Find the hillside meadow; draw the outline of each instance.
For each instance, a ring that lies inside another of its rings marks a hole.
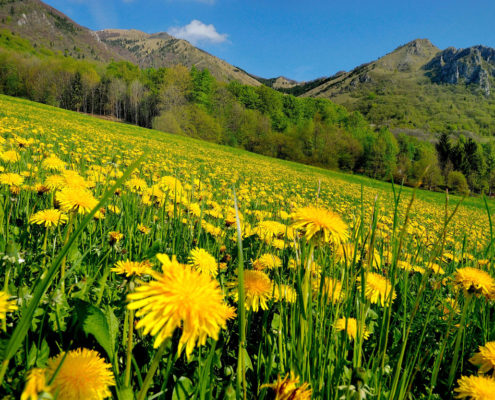
[[[495,353],[493,238],[491,219],[494,209],[492,199],[460,197],[414,189],[274,159],[194,139],[107,121],[15,98],[0,95],[0,394],[8,399],[140,399],[447,399],[451,398],[494,399]]]

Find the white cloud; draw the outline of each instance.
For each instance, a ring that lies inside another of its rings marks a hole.
[[[198,42],[221,43],[227,41],[228,34],[222,34],[218,33],[214,25],[210,24],[208,25],[198,20],[193,20],[188,24],[181,27],[173,27],[169,28],[168,33],[173,36],[187,40],[193,44],[197,44]]]

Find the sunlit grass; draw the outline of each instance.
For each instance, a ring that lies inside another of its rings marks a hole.
[[[99,387],[98,394],[110,392],[114,398],[247,399],[270,399],[275,394],[301,398],[329,399],[452,398],[459,378],[478,374],[478,367],[469,361],[481,346],[495,340],[493,317],[495,291],[490,201],[477,198],[462,199],[295,164],[190,139],[101,120],[0,95],[0,283],[3,290],[0,300],[2,370],[2,394],[19,399],[29,374],[35,367],[28,390],[57,390],[57,370],[48,360],[79,348],[94,350],[110,367],[116,386]],[[474,390],[464,378],[462,390]],[[191,286],[178,279],[190,276]],[[177,290],[169,284],[178,278]]]

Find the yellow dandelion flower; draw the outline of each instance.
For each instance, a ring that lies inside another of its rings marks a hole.
[[[195,269],[203,273],[206,273],[212,276],[217,276],[218,264],[215,258],[209,253],[204,249],[200,248],[196,248],[191,251],[189,259],[189,265]]]
[[[351,340],[355,340],[357,336],[358,332],[357,320],[354,318],[339,318],[335,323],[335,328],[337,332],[346,331],[350,341]],[[361,333],[365,341],[369,338],[370,334],[365,326],[361,328]]]
[[[118,242],[124,238],[124,235],[121,233],[117,231],[112,231],[110,232],[109,233],[109,243],[112,245]]]
[[[9,300],[10,296],[6,292],[0,291],[0,321],[6,319],[6,316],[7,312],[13,312],[17,310],[18,308],[15,300]]]
[[[194,270],[177,262],[175,256],[171,259],[162,253],[156,256],[162,264],[162,273],[152,272],[154,280],[137,287],[136,292],[128,295],[128,309],[138,310],[135,315],[140,319],[136,328],[144,327],[144,334],[155,336],[154,347],[159,347],[167,338],[171,337],[176,328],[182,327],[182,333],[179,343],[178,350],[179,356],[184,348],[188,360],[197,342],[199,346],[204,345],[208,336],[217,340],[221,328],[225,328],[227,319],[232,313],[231,309],[224,303],[223,294],[217,282],[208,275]]]
[[[477,353],[471,358],[469,360],[472,364],[478,366],[480,374],[485,374],[492,371],[492,377],[495,378],[495,342],[488,342],[483,346],[479,346],[479,353]]]
[[[187,210],[189,214],[199,218],[201,215],[201,208],[199,204],[197,203],[192,203],[187,205]]]
[[[226,311],[225,316],[226,316],[226,320],[231,320],[235,318],[236,318],[237,314],[236,313],[236,309],[233,307],[227,305],[226,307]]]
[[[182,190],[182,186],[180,181],[174,177],[172,176],[165,176],[160,179],[160,180],[158,184],[163,190],[169,190],[175,193],[181,194]]]
[[[10,186],[9,190],[11,194],[16,196],[19,195],[21,188],[19,186],[15,186],[13,185],[11,186]]]
[[[437,264],[435,263],[431,263],[431,265],[429,267],[434,273],[440,275],[444,275],[445,273],[444,269]]]
[[[284,236],[287,230],[287,226],[279,222],[275,221],[270,221],[262,221],[254,228],[254,232],[263,240],[268,240],[272,238],[280,238]]]
[[[55,155],[50,155],[50,156],[43,160],[42,165],[43,168],[49,170],[59,171],[63,171],[66,167],[67,164]]]
[[[115,214],[120,214],[121,212],[120,208],[118,206],[114,205],[109,205],[108,208],[109,211]]]
[[[46,178],[44,184],[49,190],[57,190],[63,188],[66,184],[65,178],[63,176],[59,175],[51,175]]]
[[[455,299],[451,298],[447,298],[443,300],[443,303],[439,306],[439,310],[443,313],[442,319],[445,320],[449,319],[451,313],[459,314],[460,313],[460,309],[458,304]]]
[[[63,211],[68,212],[76,212],[81,214],[88,213],[98,204],[98,202],[90,191],[86,189],[80,188],[66,188],[56,193],[56,199],[60,206]]]
[[[236,222],[236,213],[234,208],[229,208],[227,211],[225,219],[225,223],[227,226],[231,226],[235,224]],[[241,226],[243,223],[244,218],[243,216],[240,212],[237,213]]]
[[[31,189],[36,192],[37,192],[38,195],[42,195],[45,193],[49,192],[50,188],[40,183],[36,183],[38,184],[33,185]]]
[[[111,393],[108,386],[115,386],[115,380],[111,369],[111,365],[105,362],[96,351],[83,348],[70,351],[66,354],[62,352],[57,356],[49,359],[47,367],[47,376],[53,377],[58,368],[58,371],[51,385],[53,394],[59,396],[56,398],[67,400],[101,400],[110,397]]]
[[[284,240],[274,238],[276,239],[272,239],[266,242],[269,245],[279,250],[283,250],[286,245],[286,243]],[[294,244],[291,242],[290,241],[287,245],[289,246]]]
[[[149,234],[151,232],[151,228],[144,226],[146,225],[140,224],[137,227],[138,231],[145,235]]]
[[[280,258],[272,254],[263,254],[262,256],[253,262],[253,267],[258,270],[267,269],[272,269],[279,268],[282,266],[282,262]]]
[[[140,262],[125,260],[127,261],[118,261],[115,266],[111,268],[111,271],[120,274],[125,274],[128,278],[132,276],[140,276],[150,274],[152,270],[150,264],[147,260]]]
[[[163,205],[167,197],[166,193],[165,193],[159,188],[155,186],[152,186],[154,187],[144,189],[142,195],[142,200],[143,204],[148,205],[155,205],[159,206]]]
[[[341,282],[336,279],[329,277],[325,277],[322,288],[323,294],[328,300],[334,304],[344,299],[344,294],[342,291],[342,286]],[[316,279],[314,285],[314,289],[319,291],[320,287],[320,279]]]
[[[348,263],[352,263],[354,260],[355,255],[356,257],[356,261],[357,263],[360,259],[361,255],[358,248],[358,251],[356,255],[356,247],[354,243],[346,243],[339,246],[338,246],[335,253],[337,260],[342,262],[347,260]]]
[[[260,387],[261,389],[265,388],[269,388],[273,390],[274,394],[274,400],[310,400],[312,392],[310,388],[308,383],[299,384],[299,377],[296,377],[292,372],[286,375],[283,379],[278,374],[277,381],[271,384],[265,384]]]
[[[0,157],[4,162],[8,163],[12,163],[16,162],[20,160],[20,156],[19,153],[13,150],[9,150],[2,153],[0,153]]]
[[[38,400],[43,393],[50,393],[51,388],[47,385],[46,378],[46,373],[45,369],[38,368],[34,368],[29,371],[25,387],[21,395],[21,400]]]
[[[44,225],[46,227],[53,227],[57,226],[61,224],[65,224],[68,220],[68,216],[63,213],[57,209],[48,209],[39,211],[30,217],[29,222],[32,224]]]
[[[396,298],[396,294],[391,285],[390,281],[383,276],[372,272],[370,272],[365,275],[365,296],[371,303],[376,304],[380,304],[384,307],[386,302],[390,301],[391,302]]]
[[[346,241],[349,235],[347,224],[343,221],[339,215],[325,208],[312,206],[298,208],[292,216],[293,220],[292,228],[304,231],[304,234],[307,240],[311,240],[313,238],[327,242],[331,242],[339,244]]]
[[[101,220],[105,219],[106,211],[106,209],[105,208],[101,208],[94,214],[93,218],[96,220]]]
[[[273,291],[272,288],[272,283],[269,277],[263,271],[249,270],[244,270],[244,277],[245,299],[245,307],[250,310],[257,312],[260,307],[264,310],[268,309],[267,301],[271,299]],[[233,282],[228,285],[233,288],[232,294],[235,300],[238,301],[238,292],[237,290],[238,282]]]
[[[397,267],[402,270],[410,272],[413,271],[413,266],[407,261],[398,260],[397,263]]]
[[[488,297],[490,296],[491,292],[495,290],[495,280],[485,271],[476,268],[468,267],[457,269],[457,270],[454,276],[454,283],[459,287],[470,293],[474,293],[477,295],[481,294]]]
[[[285,301],[289,303],[295,303],[297,299],[297,294],[296,290],[292,287],[288,285],[284,284],[280,284],[276,285],[273,285],[273,289],[272,289],[274,301],[278,302],[279,301]]]
[[[463,399],[467,398],[473,400],[495,400],[495,380],[488,377],[480,376],[463,376],[457,381],[458,387],[454,389],[457,393],[456,398]]]
[[[12,187],[12,186],[16,186],[18,187],[22,185],[24,181],[24,179],[21,175],[14,173],[1,173],[0,176],[0,184],[6,185]]]
[[[134,191],[140,193],[144,191],[148,187],[146,181],[141,178],[135,177],[130,179],[124,184],[132,191]]]
[[[87,182],[84,177],[81,176],[78,172],[71,170],[64,170],[62,174],[63,177],[65,181],[65,187],[75,189],[86,189],[94,185],[90,182]]]

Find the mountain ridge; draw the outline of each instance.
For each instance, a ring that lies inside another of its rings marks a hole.
[[[28,40],[36,47],[44,47],[53,51],[60,51],[65,55],[80,59],[87,59],[106,62],[113,61],[128,61],[136,64],[143,68],[152,66],[156,68],[182,64],[188,67],[194,65],[201,69],[206,67],[219,80],[227,82],[236,80],[242,83],[257,86],[261,84],[242,70],[211,54],[194,46],[185,40],[176,38],[165,32],[150,34],[136,30],[110,30],[94,31],[79,24],[58,10],[40,0],[0,0],[0,28],[8,30]],[[149,52],[145,54],[140,52],[141,47]]]
[[[194,65],[199,69],[208,68],[212,75],[222,81],[227,81],[235,80],[245,84],[256,86],[262,84],[239,68],[235,67],[203,50],[193,46],[188,41],[174,37],[165,32],[159,32],[150,34],[145,32],[133,29],[129,30],[119,29],[104,29],[95,32],[98,38],[117,52],[123,51],[123,54],[131,53],[134,61],[134,62],[143,68],[153,67],[156,68],[181,64],[190,67]]]
[[[495,97],[492,92],[495,85],[495,49],[480,45],[459,49],[452,47],[441,50],[428,39],[415,39],[398,47],[391,52],[375,60],[360,65],[349,71],[340,71],[333,75],[304,82],[299,82],[283,76],[267,79],[253,75],[214,56],[182,39],[177,39],[165,32],[148,33],[137,30],[110,29],[98,31],[89,30],[40,0],[0,0],[0,28],[6,28],[21,37],[30,40],[34,46],[48,49],[78,59],[87,59],[106,62],[113,61],[128,61],[144,68],[150,67],[159,68],[182,64],[188,67],[207,68],[216,79],[225,82],[235,81],[252,86],[266,85],[284,93],[302,97],[327,98],[351,111],[360,111],[375,127],[418,129],[432,133],[444,131],[459,132],[465,131],[485,135],[495,135]]]
[[[398,47],[393,51],[375,60],[361,65],[348,72],[341,73],[323,80],[320,84],[302,91],[300,97],[328,98],[352,111],[359,111],[373,124],[378,127],[418,129],[431,133],[444,131],[459,132],[465,131],[488,135],[495,135],[495,128],[491,128],[495,122],[495,97],[492,90],[495,86],[495,49],[479,45],[458,49],[452,47],[442,50],[434,45],[427,39],[416,39]],[[302,89],[296,86],[290,90]]]

